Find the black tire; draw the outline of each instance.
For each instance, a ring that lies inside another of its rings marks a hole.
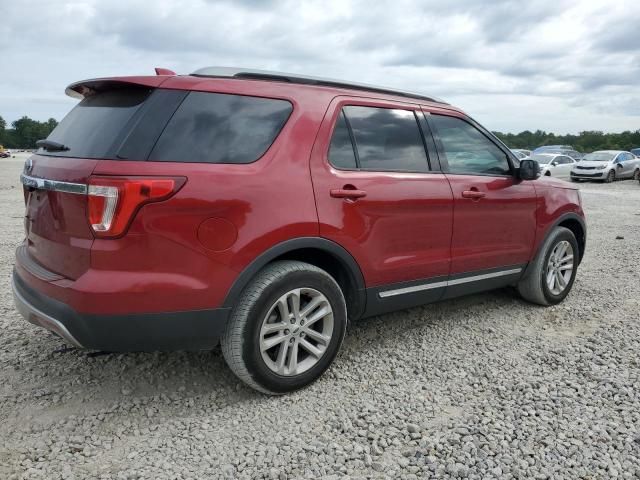
[[[633,176],[633,180],[640,181],[640,169],[636,169],[634,172]]]
[[[312,265],[298,261],[276,261],[259,272],[248,287],[243,292],[232,313],[221,340],[222,352],[227,363],[236,376],[249,386],[263,393],[274,395],[284,394],[305,387],[319,378],[332,363],[341,345],[346,331],[347,319],[346,305],[343,293],[334,279],[325,271]],[[326,297],[333,311],[333,332],[324,353],[311,368],[298,375],[284,376],[272,371],[264,360],[260,348],[262,322],[277,300],[290,291],[298,288],[314,289]]]
[[[528,268],[526,276],[518,283],[517,287],[520,294],[524,299],[532,303],[548,306],[560,303],[568,294],[571,290],[577,273],[579,249],[578,243],[572,231],[563,227],[555,227],[544,242],[537,256],[533,262]],[[553,294],[545,281],[546,269],[551,254],[555,246],[562,241],[568,241],[573,249],[573,269],[571,277],[564,290],[558,295]]]
[[[607,175],[606,179],[605,180],[606,183],[611,183],[615,181],[616,175],[614,170],[610,170]]]

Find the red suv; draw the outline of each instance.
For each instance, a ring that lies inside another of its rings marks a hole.
[[[26,163],[22,178],[26,206],[24,243],[17,249],[13,286],[17,308],[29,321],[54,332],[79,347],[109,351],[190,350],[210,349],[220,342],[225,359],[240,379],[260,391],[277,394],[299,389],[318,378],[335,358],[350,320],[509,285],[516,286],[525,299],[543,305],[557,304],[569,293],[585,249],[586,230],[579,192],[573,185],[550,178],[540,179],[535,161],[518,161],[504,144],[460,110],[432,97],[375,87],[271,72],[205,68],[183,77],[161,69],[160,75],[89,80],[69,85],[67,93],[81,100]]]

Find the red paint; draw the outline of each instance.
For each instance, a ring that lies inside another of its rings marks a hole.
[[[511,178],[486,177],[432,173],[360,172],[334,170],[327,162],[327,153],[334,122],[343,104],[366,105],[414,110],[446,111],[464,117],[463,113],[452,107],[433,104],[416,104],[405,98],[333,88],[249,80],[211,79],[183,76],[111,78],[75,84],[72,89],[101,88],[115,80],[165,88],[222,92],[287,99],[294,107],[290,119],[266,154],[257,162],[245,165],[68,159],[34,155],[33,176],[85,184],[91,176],[185,177],[186,181],[178,193],[162,201],[146,204],[132,214],[125,234],[118,238],[95,238],[88,221],[86,196],[65,193],[31,192],[27,206],[27,240],[31,257],[47,268],[68,278],[57,282],[40,281],[17,264],[18,272],[32,287],[84,313],[114,314],[195,310],[220,307],[235,279],[253,260],[268,249],[291,238],[321,236],[340,244],[357,260],[368,287],[520,263],[529,261],[552,223],[561,214],[572,211],[583,217],[576,190],[563,182],[521,182]]]
[[[231,247],[237,239],[237,230],[234,224],[223,218],[211,218],[202,222],[198,229],[198,238],[201,244],[207,248],[214,251],[222,251]]]
[[[447,174],[454,198],[454,224],[451,247],[452,263],[451,274],[462,273],[510,265],[520,265],[528,262],[534,241],[536,227],[536,192],[531,181],[522,181],[509,177],[501,177]],[[474,192],[475,195],[482,194],[480,198],[465,198],[464,192]]]
[[[327,157],[333,126],[343,105],[367,105],[377,107],[389,107],[420,111],[420,106],[410,103],[369,100],[358,97],[341,96],[332,102],[318,134],[311,159],[311,167],[320,225],[320,235],[344,246],[354,257],[362,270],[367,287],[449,274],[451,233],[452,229],[452,193],[445,176],[440,173],[412,173],[345,171],[337,170],[330,166]],[[366,192],[366,196],[358,199],[337,198],[330,193],[336,189],[349,188]]]

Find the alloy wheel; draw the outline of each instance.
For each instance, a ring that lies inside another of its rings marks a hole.
[[[292,376],[301,374],[313,367],[324,355],[331,341],[334,328],[333,310],[326,296],[317,290],[310,288],[299,288],[290,291],[281,296],[269,309],[263,320],[260,332],[260,349],[263,361],[272,372],[284,376]]]
[[[574,267],[574,253],[572,245],[568,241],[564,240],[556,244],[549,257],[545,275],[547,286],[553,295],[560,295],[567,287],[571,279]]]

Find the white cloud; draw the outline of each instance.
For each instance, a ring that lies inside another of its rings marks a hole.
[[[540,129],[561,133],[591,130],[617,131],[640,128],[640,35],[640,4],[635,0],[539,0],[533,1],[509,0],[392,1],[384,2],[350,1],[270,1],[138,0],[104,2],[99,0],[51,1],[26,0],[4,4],[0,44],[3,72],[0,78],[0,115],[10,121],[26,114],[37,119],[61,118],[75,102],[63,96],[64,86],[82,78],[151,73],[156,65],[187,73],[205,65],[228,65],[281,70],[392,86],[433,94],[461,107],[490,129],[513,132]]]

